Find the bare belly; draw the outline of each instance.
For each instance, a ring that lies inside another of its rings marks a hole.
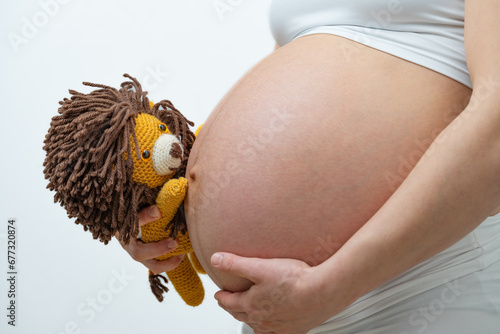
[[[315,266],[332,255],[381,207],[407,175],[436,135],[464,109],[470,97],[470,89],[440,74],[387,54],[332,35],[313,35],[300,38],[279,49],[252,68],[227,94],[208,118],[192,150],[186,174],[190,183],[185,205],[188,227],[194,249],[207,272],[219,287],[232,291],[248,289],[249,281],[214,271],[210,264],[210,256],[217,251],[226,251],[245,256],[268,258],[296,258]]]

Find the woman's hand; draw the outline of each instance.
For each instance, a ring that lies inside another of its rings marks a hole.
[[[299,260],[287,259],[271,259],[247,258],[228,253],[215,253],[211,259],[212,265],[218,270],[248,279],[254,283],[247,291],[234,293],[222,290],[215,293],[215,298],[221,307],[228,312],[236,319],[246,323],[253,328],[256,334],[265,333],[288,334],[303,334],[321,324],[333,315],[329,313],[329,306],[330,302],[323,290],[322,278],[317,275],[314,268]]]
[[[161,241],[149,243],[147,244],[131,236],[129,245],[125,245],[121,240],[120,243],[122,246],[131,256],[135,260],[143,264],[155,274],[159,274],[163,272],[167,272],[176,268],[180,263],[182,261],[183,255],[173,257],[166,260],[156,260],[155,258],[170,252],[178,247],[177,241],[170,238],[165,239]],[[142,210],[138,213],[140,227],[161,218],[161,213],[157,206],[153,205]],[[118,238],[119,234],[114,235]]]

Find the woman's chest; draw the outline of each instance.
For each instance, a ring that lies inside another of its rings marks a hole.
[[[432,33],[444,28],[463,28],[464,22],[464,0],[458,0],[323,0],[311,0],[307,1],[287,0],[273,0],[270,9],[270,27],[275,38],[281,45],[288,42],[301,32],[314,27],[336,25],[359,26],[369,28],[412,32],[419,33]]]

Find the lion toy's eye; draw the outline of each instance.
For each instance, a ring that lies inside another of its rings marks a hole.
[[[141,155],[142,159],[142,160],[146,161],[150,159],[151,158],[151,154],[150,151],[146,150],[144,150]]]
[[[167,131],[167,127],[164,123],[160,123],[158,126],[160,130],[160,131],[165,132]]]

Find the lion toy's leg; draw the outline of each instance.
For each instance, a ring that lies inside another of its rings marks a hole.
[[[178,266],[173,270],[167,273],[167,275],[174,287],[179,294],[186,303],[191,306],[197,306],[204,300],[204,289],[201,281],[187,255],[186,255]]]

